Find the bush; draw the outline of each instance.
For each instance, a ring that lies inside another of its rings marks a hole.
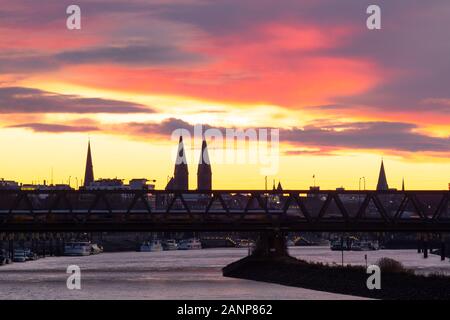
[[[445,272],[441,271],[435,271],[437,272],[430,273],[428,276],[428,277],[433,278],[437,278],[441,279],[444,278],[448,278],[448,276]]]
[[[380,259],[379,259],[376,264],[378,265],[382,272],[391,273],[403,273],[407,272],[407,270],[403,265],[402,263],[393,259],[384,257]]]

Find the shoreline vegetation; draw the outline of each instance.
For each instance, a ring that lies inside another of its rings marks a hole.
[[[259,281],[326,292],[350,295],[374,299],[393,300],[448,300],[450,296],[450,277],[443,274],[417,275],[411,270],[406,269],[397,261],[387,258],[380,259],[379,264],[381,271],[381,290],[369,290],[366,285],[367,280],[370,275],[366,273],[366,267],[360,266],[327,264],[303,261],[290,256],[264,257],[252,255],[230,264],[223,268],[223,276],[228,277]]]

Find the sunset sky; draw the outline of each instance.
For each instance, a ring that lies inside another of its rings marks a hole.
[[[285,189],[304,189],[313,184],[312,175],[323,189],[344,188],[357,190],[360,177],[366,176],[367,188],[375,188],[380,162],[384,158],[389,187],[400,188],[404,176],[407,189],[447,189],[450,178],[450,0],[391,0],[387,1],[343,0],[85,0],[0,0],[0,178],[25,182],[50,180],[52,168],[55,183],[67,182],[70,176],[73,187],[83,178],[88,138],[91,138],[95,178],[140,178],[157,179],[157,188],[164,188],[169,175],[173,174],[174,151],[177,141],[171,139],[172,130],[199,124],[212,128],[275,128],[280,130],[279,172],[268,177],[270,187],[273,179],[280,180]],[[214,151],[222,147],[210,140],[214,188],[264,188],[264,175],[256,164],[214,164]],[[378,4],[382,11],[382,29],[369,31],[366,26],[368,4]],[[81,6],[82,30],[68,30],[66,9],[71,3]],[[191,188],[196,186],[196,165],[200,151],[198,145],[187,145]]]

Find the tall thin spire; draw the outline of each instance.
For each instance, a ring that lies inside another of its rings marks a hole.
[[[281,182],[280,180],[277,187],[277,191],[283,191],[282,184],[281,186]]]
[[[387,190],[389,189],[388,185],[385,171],[384,166],[384,162],[382,159],[381,164],[379,175],[377,186],[377,190],[381,191],[382,190]]]
[[[402,181],[402,191],[405,191],[405,180],[403,176]]]
[[[176,190],[188,190],[189,181],[188,176],[189,176],[187,163],[182,136],[180,136],[177,155],[174,172],[174,179],[173,188]]]
[[[197,175],[197,190],[212,190],[212,171],[208,151],[206,140],[203,139],[202,144],[201,153],[198,166]]]
[[[85,172],[84,185],[86,187],[90,185],[94,182],[94,178],[93,165],[91,151],[90,141],[89,139],[88,146],[87,156]]]

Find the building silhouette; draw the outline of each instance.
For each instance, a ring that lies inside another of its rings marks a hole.
[[[278,183],[277,188],[275,185],[275,180],[273,180],[273,186],[272,190],[275,191],[283,191],[283,189],[280,180]]]
[[[212,190],[212,171],[208,151],[207,144],[205,140],[203,140],[197,173],[197,189],[200,190],[207,191]]]
[[[382,159],[381,164],[379,175],[377,186],[377,191],[384,191],[389,190],[389,189],[386,176],[383,160]]]
[[[86,187],[91,185],[94,181],[94,176],[92,158],[91,151],[90,140],[88,143],[88,147],[86,164],[84,182],[84,186]]]
[[[177,154],[174,171],[174,176],[169,182],[166,188],[168,190],[189,190],[189,175],[187,163],[182,136],[180,136]]]
[[[177,155],[175,164],[174,173],[173,177],[171,177],[166,186],[166,190],[189,190],[189,175],[186,157],[183,140],[182,136],[180,136]],[[203,138],[201,152],[198,165],[197,172],[197,190],[203,191],[207,191],[212,190],[212,170],[210,162],[207,143]]]
[[[165,189],[166,190],[170,191],[171,190],[175,190],[174,183],[174,177],[171,177],[166,186]]]
[[[280,180],[277,187],[277,191],[283,191],[283,189]]]

